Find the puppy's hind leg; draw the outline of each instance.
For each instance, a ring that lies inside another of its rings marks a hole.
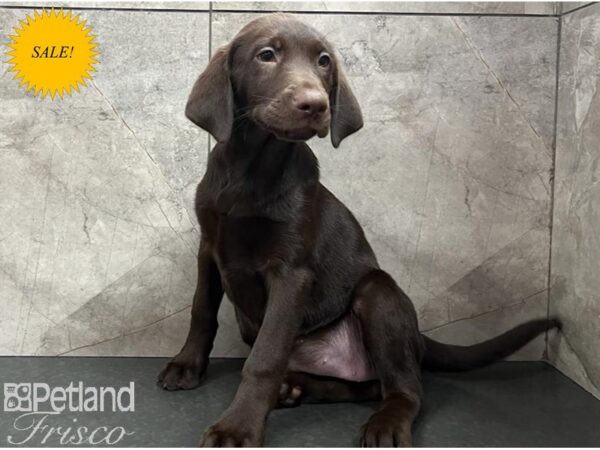
[[[279,407],[293,407],[298,406],[302,403],[322,403],[351,402],[372,401],[381,399],[380,384],[378,380],[372,380],[360,382],[355,382],[329,377],[315,375],[302,372],[290,372],[286,375],[280,390],[279,401]]]
[[[423,341],[418,329],[416,313],[410,300],[387,273],[376,269],[363,277],[356,288],[353,308],[361,323],[365,346],[381,384],[382,402],[379,410],[371,416],[362,429],[361,445],[368,447],[391,447],[412,446],[411,427],[420,409],[422,394],[420,364],[424,349]]]

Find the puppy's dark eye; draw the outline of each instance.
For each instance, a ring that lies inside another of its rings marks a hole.
[[[264,62],[274,62],[275,60],[276,55],[275,54],[275,50],[269,47],[263,49],[257,54],[257,58],[261,61]]]
[[[329,54],[325,52],[322,52],[319,57],[318,61],[318,65],[321,67],[327,67],[329,66],[331,62],[331,58]]]

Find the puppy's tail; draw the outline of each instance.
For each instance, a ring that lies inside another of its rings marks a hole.
[[[423,361],[423,367],[430,370],[445,371],[466,371],[487,365],[495,361],[502,359],[518,350],[538,335],[552,328],[560,328],[561,324],[559,320],[554,317],[549,320],[543,319],[529,321],[514,328],[496,337],[472,346],[461,346],[439,343],[425,336],[426,351]]]

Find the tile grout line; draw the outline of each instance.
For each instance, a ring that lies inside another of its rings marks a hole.
[[[212,31],[213,17],[213,1],[209,1],[209,8],[208,12],[209,16],[208,37],[208,63],[212,57],[212,41],[213,35]],[[208,164],[208,159],[210,155],[211,147],[211,137],[209,133],[207,133],[207,162]]]
[[[65,9],[79,11],[100,11],[143,12],[169,12],[173,13],[175,12],[192,13],[196,12],[201,13],[206,13],[210,10],[200,8],[196,9],[161,8],[112,7],[104,6],[71,6],[33,5],[5,4],[0,4],[0,9],[24,9],[28,10],[41,9]]]
[[[553,144],[552,148],[551,177],[549,224],[549,247],[548,262],[547,285],[547,319],[550,319],[551,288],[552,280],[552,262],[554,214],[556,181],[556,161],[558,133],[558,120],[559,94],[561,42],[562,38],[562,16],[558,18],[557,33],[557,49],[556,53],[555,92],[554,129]],[[549,343],[549,329],[545,334],[545,359],[548,359]]]
[[[516,18],[523,17],[540,17],[544,18],[555,17],[560,17],[557,13],[544,14],[522,13],[501,13],[449,12],[428,12],[424,11],[420,12],[403,11],[380,11],[320,10],[275,9],[253,10],[233,9],[224,8],[213,10],[220,13],[239,14],[260,14],[283,13],[297,14],[318,15],[362,15],[369,16],[373,15],[378,16],[439,16],[443,17],[454,16],[481,17],[512,17]]]
[[[568,11],[564,12],[563,13],[561,8],[561,14],[558,14],[559,17],[563,17],[572,13],[577,12],[581,10],[596,4],[599,2],[590,2],[583,5]]]
[[[309,10],[294,10],[276,9],[254,10],[220,9],[212,9],[212,0],[209,4],[209,9],[169,8],[144,8],[122,7],[108,7],[64,6],[60,8],[78,11],[114,11],[137,12],[156,12],[179,13],[210,13],[215,10],[220,13],[239,14],[259,14],[282,13],[316,15],[353,15],[376,16],[431,16],[450,17],[454,16],[473,17],[492,17],[533,18],[549,18],[560,17],[560,15],[555,13],[549,14],[539,14],[525,13],[521,14],[513,13],[464,13],[458,12],[454,13],[420,12],[368,11],[345,11],[327,10],[323,11]],[[35,9],[52,8],[51,6],[29,5],[0,4],[0,9],[24,9],[31,10]]]

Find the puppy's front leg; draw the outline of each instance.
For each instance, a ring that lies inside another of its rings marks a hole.
[[[312,283],[311,272],[305,269],[291,269],[267,275],[268,298],[265,315],[256,340],[242,371],[242,380],[233,401],[219,422],[209,428],[204,435],[201,446],[208,447],[229,447],[233,446],[256,447],[262,444],[266,418],[277,402],[279,391],[288,363],[290,353],[303,321],[304,305]]]
[[[192,389],[199,385],[206,369],[208,363],[208,359],[218,327],[217,316],[223,295],[223,290],[218,269],[205,242],[201,242],[198,255],[198,279],[191,312],[191,323],[187,339],[180,353],[175,356],[160,373],[158,379],[160,386],[167,390],[184,389]]]

